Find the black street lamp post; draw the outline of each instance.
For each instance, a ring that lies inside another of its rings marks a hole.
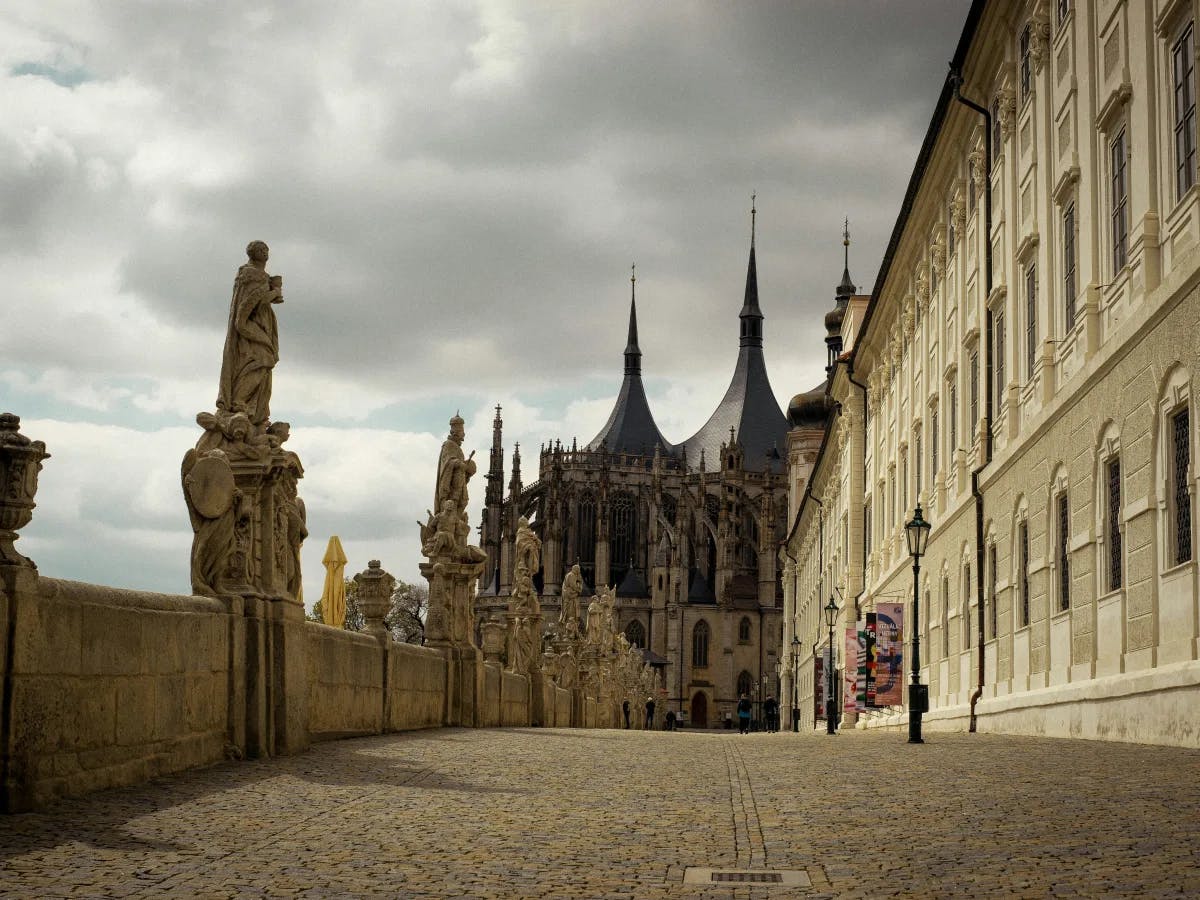
[[[834,677],[835,661],[833,638],[833,631],[839,609],[831,596],[829,602],[824,608],[826,621],[829,632],[829,650],[827,711],[827,734],[836,735],[837,721],[836,699],[834,689],[835,684]]]
[[[792,732],[799,733],[799,716],[798,685],[799,673],[798,666],[801,643],[798,637],[794,635],[792,642],[792,694],[791,698],[792,716]]]
[[[931,525],[923,519],[921,507],[918,502],[912,520],[905,524],[909,553],[913,560],[913,602],[911,683],[909,693],[909,743],[923,744],[922,731],[922,717],[928,706],[928,688],[920,683],[919,575],[920,559],[925,553]]]

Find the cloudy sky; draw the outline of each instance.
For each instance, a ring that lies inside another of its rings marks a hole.
[[[35,515],[18,545],[47,575],[170,592],[187,592],[190,530],[179,486],[179,459],[199,436],[195,413],[213,409],[233,276],[251,239],[266,239],[286,291],[271,413],[293,424],[290,446],[303,458],[310,537],[304,553],[308,603],[319,597],[325,540],[340,534],[355,572],[376,556],[399,578],[418,579],[416,520],[430,504],[437,449],[456,408],[468,419],[467,445],[486,460],[494,404],[504,405],[506,453],[520,440],[527,483],[534,479],[539,442],[591,438],[604,422],[620,383],[631,263],[637,261],[640,334],[647,391],[661,429],[671,441],[690,437],[718,403],[734,364],[749,237],[750,194],[758,192],[758,271],[768,367],[780,404],[823,378],[822,318],[841,274],[841,218],[852,220],[851,275],[869,290],[966,12],[966,1],[618,3],[511,0],[434,0],[396,3],[6,0],[0,13],[0,336],[0,407],[23,417],[22,432],[49,445]]]

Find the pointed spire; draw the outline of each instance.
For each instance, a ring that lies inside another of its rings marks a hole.
[[[850,244],[850,240],[847,217],[844,221],[843,237],[844,253],[844,269],[841,283],[838,285],[836,294],[839,299],[843,297],[847,298],[853,295],[856,289],[851,279],[848,269],[848,249]]]
[[[490,505],[501,503],[503,494],[503,459],[501,406],[497,404],[496,413],[493,423],[493,436],[485,496],[486,503]]]
[[[638,342],[638,337],[636,311],[636,263],[631,266],[631,302],[627,345],[624,352],[625,362],[625,374],[641,375],[641,353]]]
[[[755,241],[756,237],[756,193],[752,197],[751,216],[752,220],[752,231],[743,307],[740,313],[740,347],[762,347],[762,322],[763,318],[758,302]]]

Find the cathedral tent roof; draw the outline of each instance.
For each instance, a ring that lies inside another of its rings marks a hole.
[[[661,445],[663,453],[672,453],[674,448],[660,432],[650,411],[641,378],[641,353],[638,343],[636,312],[636,299],[631,290],[631,302],[628,340],[624,353],[625,363],[624,378],[616,402],[608,420],[597,436],[588,444],[587,450],[598,450],[603,443],[610,452],[652,455],[656,445]]]
[[[744,453],[744,468],[754,471],[783,471],[781,448],[786,447],[787,421],[776,399],[768,378],[762,347],[762,313],[758,304],[755,250],[752,231],[744,304],[740,313],[740,342],[739,355],[730,384],[718,407],[700,430],[681,445],[691,459],[700,459],[702,449],[708,465],[718,470],[721,466],[720,446],[728,441],[731,427]]]
[[[649,597],[649,590],[645,582],[640,576],[635,568],[630,566],[617,590],[617,597],[642,598]]]

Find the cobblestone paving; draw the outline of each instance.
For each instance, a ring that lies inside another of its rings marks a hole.
[[[329,743],[295,758],[224,765],[144,786],[95,794],[38,813],[0,818],[0,897],[755,897],[1200,896],[1200,751],[984,735],[934,735],[924,747],[908,746],[903,734],[735,734],[516,729],[500,731],[442,730]],[[812,889],[683,885],[687,867],[805,870]]]

